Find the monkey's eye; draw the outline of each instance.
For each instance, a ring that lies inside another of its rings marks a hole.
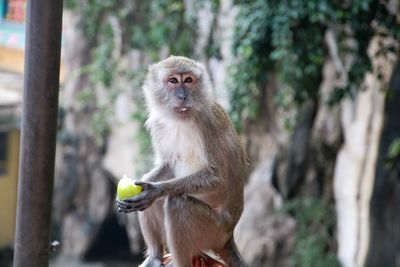
[[[190,77],[187,77],[184,81],[184,83],[192,83],[193,81],[194,80]]]
[[[173,84],[177,83],[178,83],[178,82],[177,78],[173,77],[168,80],[170,83],[175,83]]]

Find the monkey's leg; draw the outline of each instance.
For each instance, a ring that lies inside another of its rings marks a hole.
[[[179,195],[177,196],[171,196],[167,197],[164,207],[166,227],[167,241],[168,247],[172,254],[173,262],[173,267],[191,267],[191,257],[199,254],[204,250],[219,250],[223,248],[230,235],[225,231],[225,227],[221,218],[205,203],[195,198],[185,195]]]
[[[232,236],[225,245],[223,249],[217,252],[222,259],[223,259],[226,264],[227,267],[247,267],[247,265],[242,258],[238,250],[234,241],[233,236]]]
[[[147,249],[146,255],[147,257],[145,261],[139,267],[158,267],[162,266],[161,261],[163,253],[163,249],[165,242],[164,217],[163,206],[163,201],[157,201],[149,208],[144,211],[139,213],[139,221],[142,232]]]

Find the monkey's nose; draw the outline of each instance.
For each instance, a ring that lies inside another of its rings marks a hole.
[[[177,89],[175,93],[178,99],[183,101],[184,100],[188,99],[187,98],[188,93],[187,92],[185,88],[181,87],[177,88]]]
[[[178,93],[177,95],[178,99],[182,100],[186,100],[187,99],[187,95],[184,93]]]

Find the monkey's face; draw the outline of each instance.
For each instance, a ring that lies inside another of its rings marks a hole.
[[[150,67],[148,76],[145,85],[144,90],[150,110],[160,112],[164,115],[171,115],[175,118],[184,119],[190,118],[204,111],[210,102],[209,92],[211,87],[207,73],[203,65],[188,58],[171,56],[171,57],[156,64]]]
[[[198,90],[198,77],[191,72],[181,73],[176,72],[172,72],[164,78],[163,85],[164,83],[165,90],[169,100],[167,104],[173,111],[176,115],[183,118],[187,117],[190,113],[193,106],[193,101],[196,96],[196,90]]]

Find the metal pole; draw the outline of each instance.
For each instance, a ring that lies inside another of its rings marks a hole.
[[[54,174],[55,149],[58,103],[61,38],[63,0],[28,0],[27,7],[24,83],[20,159],[17,214],[14,259],[14,267],[43,267],[49,265],[49,250],[52,198]]]

